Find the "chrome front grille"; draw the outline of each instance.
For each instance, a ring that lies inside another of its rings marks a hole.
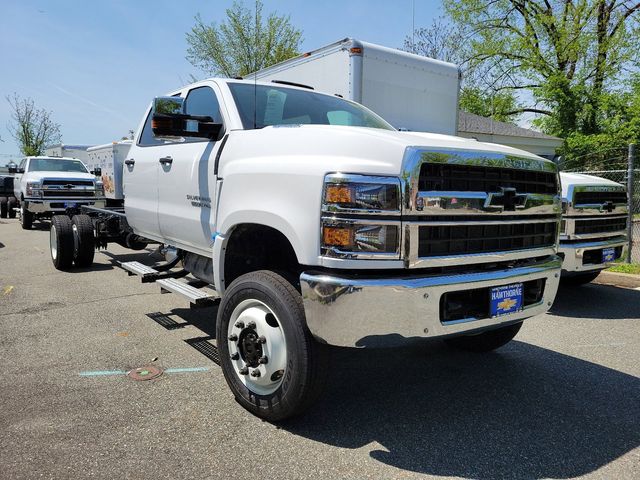
[[[628,209],[627,204],[627,193],[625,187],[621,185],[571,185],[568,190],[568,207],[566,213],[568,215],[601,215],[622,214],[627,213]]]
[[[618,217],[616,218],[601,218],[586,220],[576,220],[574,230],[575,234],[591,234],[602,233],[621,232],[625,232],[627,227],[627,217]]]
[[[524,259],[555,254],[557,247],[561,206],[558,173],[555,165],[542,159],[512,156],[488,152],[460,150],[426,150],[415,147],[407,150],[403,168],[404,187],[403,196],[403,257],[408,267],[439,267]]]
[[[42,198],[71,198],[94,197],[96,196],[95,186],[93,182],[89,180],[76,180],[54,179],[45,179],[42,183]]]
[[[555,246],[557,235],[557,220],[550,221],[521,223],[520,222],[480,223],[465,222],[454,225],[420,226],[418,230],[419,237],[418,254],[421,258],[449,255],[464,255],[486,253],[499,251],[506,252],[527,249],[535,249]]]
[[[546,172],[522,170],[511,168],[497,168],[489,166],[466,165],[433,163],[423,163],[420,169],[419,187],[420,191],[454,191],[477,192],[499,192],[504,188],[511,188],[517,191],[533,194],[539,194],[556,195],[558,190],[556,174],[552,172]]]

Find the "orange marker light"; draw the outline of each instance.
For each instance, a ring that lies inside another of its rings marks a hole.
[[[351,228],[339,227],[333,227],[325,226],[323,229],[323,242],[325,246],[329,246],[350,247],[353,243],[354,233]]]
[[[344,185],[327,185],[325,192],[325,201],[328,203],[349,204],[354,203],[354,199],[353,190],[350,186]]]

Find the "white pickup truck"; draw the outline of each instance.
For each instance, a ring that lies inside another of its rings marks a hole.
[[[553,163],[523,151],[445,135],[400,132],[365,107],[339,97],[280,83],[209,79],[156,98],[144,115],[123,167],[124,208],[83,207],[81,216],[55,216],[51,230],[51,257],[60,270],[90,263],[94,248],[113,242],[139,247],[150,242],[163,244],[167,263],[151,267],[129,261],[121,266],[168,291],[183,294],[195,305],[219,300],[216,323],[217,346],[225,378],[240,404],[260,417],[275,421],[302,412],[317,396],[327,373],[325,344],[354,347],[384,346],[412,339],[443,337],[452,347],[484,352],[502,346],[516,335],[524,319],[547,311],[555,298],[562,264],[557,254],[561,205],[558,173]],[[200,290],[184,280],[187,274],[206,286]]]
[[[563,259],[563,281],[579,284],[588,283],[597,277],[601,270],[608,267],[610,263],[624,256],[628,243],[627,234],[628,208],[626,188],[621,184],[599,177],[582,174],[560,172],[564,210],[560,234],[560,255]]]
[[[105,205],[104,193],[102,183],[95,178],[95,172],[90,173],[81,161],[73,158],[37,156],[24,158],[18,166],[10,169],[10,173],[15,174],[14,187],[15,196],[20,202],[20,220],[22,228],[31,229],[34,220],[39,219],[51,218],[54,214],[63,213],[71,214],[78,211],[79,207],[83,205],[89,205],[100,207]]]

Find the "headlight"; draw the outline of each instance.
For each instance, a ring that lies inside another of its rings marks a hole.
[[[96,196],[104,196],[104,184],[101,182],[96,182],[95,187],[95,192]]]
[[[26,187],[26,195],[32,197],[37,196],[41,196],[41,186],[40,182],[27,182]]]
[[[395,259],[399,258],[400,233],[399,222],[395,223],[391,222],[385,223],[352,221],[333,218],[324,218],[322,224],[322,250],[324,255],[346,258],[388,258]]]
[[[395,177],[384,177],[342,174],[330,174],[325,177],[325,182],[323,194],[323,211],[328,212],[350,212],[366,214],[375,213],[400,214],[400,180]]]

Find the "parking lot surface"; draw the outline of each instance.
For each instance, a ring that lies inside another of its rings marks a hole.
[[[23,232],[16,220],[0,220],[0,477],[4,479],[63,478],[191,479],[196,478],[444,478],[592,478],[631,479],[640,477],[640,291],[599,285],[562,289],[550,313],[527,321],[515,340],[495,353],[480,355],[450,351],[439,341],[418,342],[407,347],[384,350],[333,349],[329,384],[319,403],[304,416],[275,426],[257,419],[236,404],[215,361],[215,308],[192,310],[180,296],[161,294],[155,284],[143,284],[113,264],[117,260],[153,261],[147,252],[131,252],[115,246],[97,256],[93,268],[59,273],[51,264],[48,248],[48,225],[38,225],[33,231]],[[154,380],[134,381],[124,373],[151,364],[167,370]]]

